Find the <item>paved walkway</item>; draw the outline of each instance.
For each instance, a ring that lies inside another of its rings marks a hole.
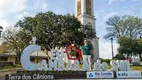
[[[4,76],[0,76],[0,80],[5,80],[5,77]]]
[[[7,74],[16,73],[16,71],[0,71],[0,80],[5,80],[5,75]]]

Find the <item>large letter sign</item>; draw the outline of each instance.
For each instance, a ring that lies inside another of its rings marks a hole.
[[[49,63],[48,67],[46,62],[47,62],[44,58],[41,62],[41,65],[39,65],[36,63],[32,63],[30,60],[30,54],[34,52],[38,52],[41,51],[41,47],[37,45],[33,44],[34,45],[29,45],[28,47],[23,50],[21,57],[21,63],[24,69],[29,70],[52,70],[56,71],[59,70],[57,71],[71,70],[78,71],[80,70],[85,71],[89,71],[91,70],[91,66],[88,64],[87,60],[83,60],[82,69],[80,69],[79,64],[79,63],[78,59],[80,59],[80,56],[79,58],[75,59],[76,58],[69,60],[68,61],[66,65],[66,66],[65,68],[65,64],[63,60],[63,55],[66,54],[62,51],[57,50],[53,49],[51,51],[51,55],[49,60],[48,63],[49,61],[48,65]],[[120,60],[116,61],[112,60],[111,63],[112,67],[111,70],[114,71],[131,71],[129,64],[130,63],[126,60]],[[101,61],[100,60],[96,60],[98,61],[94,63],[94,70],[97,71],[108,71],[108,64],[105,62],[101,63]],[[74,60],[74,64],[72,66],[71,60]],[[75,46],[74,49],[76,50]],[[78,50],[80,54],[80,52],[78,49],[77,52]]]
[[[41,47],[36,45],[29,45],[28,47],[23,50],[21,57],[21,63],[23,67],[27,70],[39,70],[38,64],[32,63],[30,60],[30,55],[33,51],[34,52],[38,51],[36,52],[41,51]]]

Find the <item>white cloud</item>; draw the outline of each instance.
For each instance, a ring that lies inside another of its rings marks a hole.
[[[128,0],[109,0],[108,3],[108,5],[110,5],[118,1],[120,1],[124,2]]]
[[[9,14],[18,12],[24,10],[26,8],[26,4],[27,0],[0,0],[0,17],[4,17],[8,15]]]
[[[99,48],[100,54],[100,58],[111,59],[112,58],[112,54],[111,43],[103,40],[100,40],[99,43]],[[114,56],[118,53],[117,50],[119,46],[117,43],[113,43]]]
[[[47,6],[47,2],[44,0],[34,0],[33,3],[33,5],[35,9],[39,9],[39,8],[43,10],[46,10],[48,5]]]
[[[0,0],[0,25],[4,27],[5,30],[6,28],[6,27],[10,26],[8,23],[7,18],[6,17],[14,13],[17,13],[24,10],[26,8],[26,4],[27,0]]]

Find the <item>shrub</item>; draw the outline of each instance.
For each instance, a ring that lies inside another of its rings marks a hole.
[[[102,59],[101,57],[100,61],[101,59],[101,63],[104,62],[105,62],[109,65],[111,60],[109,59]]]
[[[119,54],[121,53],[117,54],[114,58],[116,58],[120,60],[125,60],[126,59],[123,54]]]

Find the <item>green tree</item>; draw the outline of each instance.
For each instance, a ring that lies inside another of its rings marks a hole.
[[[114,58],[121,60],[125,60],[126,59],[123,54],[117,54]]]
[[[106,28],[108,32],[104,37],[106,39],[115,38],[113,39],[117,40],[120,45],[119,50],[118,48],[119,53],[124,54],[128,54],[128,55],[133,53],[137,54],[141,54],[141,50],[142,50],[140,46],[141,46],[140,40],[139,42],[138,42],[140,35],[141,37],[142,31],[142,19],[134,16],[124,15],[126,16],[114,16],[109,18],[106,22],[106,23],[109,27]]]
[[[92,38],[96,37],[96,33],[94,28],[92,28],[92,25],[85,25],[84,32],[85,37],[84,35],[84,37],[88,39],[92,39]]]
[[[58,15],[51,12],[48,12],[44,13],[39,13],[34,17],[25,17],[24,19],[17,22],[16,26],[21,28],[21,30],[27,32],[29,36],[36,36],[38,44],[44,46],[45,48],[49,48],[49,46],[53,48],[56,47],[61,47],[67,44],[69,44],[74,41],[76,41],[74,42],[78,45],[80,45],[82,41],[83,43],[84,36],[82,36],[87,34],[83,34],[85,33],[79,29],[81,29],[81,23],[73,16],[68,14],[66,15]],[[92,33],[93,36],[93,34],[95,34],[96,33]],[[90,33],[89,35],[92,35]],[[91,29],[86,29],[89,30]],[[87,36],[89,37],[90,37],[90,36]],[[92,37],[93,38],[94,36]],[[24,40],[24,37],[23,38]]]
[[[10,52],[15,52],[17,54],[18,58],[18,62],[20,62],[20,56],[22,51],[29,43],[29,41],[26,41],[30,38],[27,34],[27,33],[21,31],[20,32],[18,28],[12,27],[4,31],[3,36],[2,36],[5,41],[6,42],[3,42],[1,46],[3,50],[3,53]]]
[[[137,45],[138,43],[137,48],[136,50],[137,52],[140,56],[141,62],[142,60],[142,39],[141,38],[137,40]]]
[[[125,15],[125,16],[120,17],[122,16],[114,16],[110,18],[106,21],[106,23],[109,27],[106,28],[108,32],[104,37],[107,39],[111,38],[112,37],[118,39],[120,39],[118,38],[124,36],[125,37],[138,38],[142,33],[142,19],[139,18],[134,16]]]
[[[21,53],[22,49],[26,46],[26,44],[30,43],[26,41],[27,39],[26,38],[31,38],[26,36],[28,35],[26,34],[21,32],[21,30],[19,33],[19,29],[14,27],[12,27],[10,28],[5,31],[4,30],[3,37],[4,39],[7,43],[7,45],[11,46],[11,49],[18,54]],[[24,36],[25,38],[26,39],[23,39],[23,35],[26,35]]]
[[[133,53],[135,54],[139,54],[140,56],[141,61],[142,59],[141,55],[142,53],[142,39],[138,39],[127,37],[121,37],[118,42],[119,42],[120,46],[118,50],[120,54],[125,54],[129,55]]]
[[[7,42],[3,42],[0,46],[0,54],[7,53],[11,52],[12,50],[11,51],[11,47]]]
[[[93,38],[96,36],[91,36],[95,34],[95,33],[94,29],[88,28],[90,29],[86,29],[87,33],[87,34],[82,31],[80,25],[81,27],[81,23],[73,16],[68,14],[66,15],[59,15],[55,14],[52,12],[47,12],[43,13],[39,13],[33,17],[26,17],[22,20],[19,20],[13,28],[14,29],[7,29],[4,33],[3,37],[5,40],[7,44],[10,48],[3,48],[7,51],[16,52],[19,59],[20,59],[21,52],[22,52],[25,47],[29,45],[32,39],[32,37],[36,37],[37,39],[37,43],[43,47],[41,48],[48,49],[49,49],[57,47],[61,47],[66,45],[70,45],[71,43],[75,41],[76,45],[81,45],[83,41],[84,37],[84,35],[87,35],[87,38]],[[89,33],[87,32],[92,31]]]

